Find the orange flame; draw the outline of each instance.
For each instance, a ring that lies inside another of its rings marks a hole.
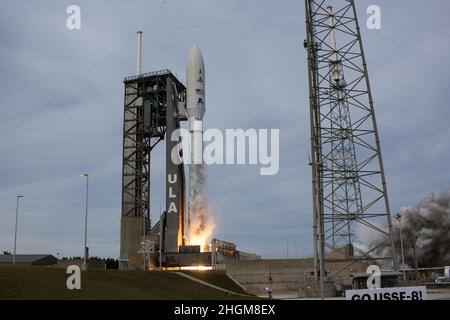
[[[189,231],[189,245],[200,245],[201,249],[201,252],[207,252],[209,248],[213,235],[216,226],[214,223],[212,214],[197,214],[193,215],[190,226]]]

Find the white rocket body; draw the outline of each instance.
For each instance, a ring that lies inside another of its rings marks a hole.
[[[203,118],[205,111],[205,74],[203,57],[198,47],[194,46],[191,51],[188,60],[186,78],[187,89],[186,96],[186,107],[189,118],[189,129],[191,136],[191,164],[202,164],[203,160]]]

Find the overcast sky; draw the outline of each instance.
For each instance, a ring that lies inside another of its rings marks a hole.
[[[216,214],[218,238],[237,243],[239,248],[269,258],[286,258],[286,238],[288,238],[291,257],[295,256],[295,241],[300,255],[311,251],[311,173],[308,164],[309,132],[309,116],[306,54],[302,44],[305,34],[303,0],[178,0],[2,1],[0,17],[0,250],[13,250],[16,194],[26,195],[21,201],[18,234],[18,253],[49,253],[62,256],[82,255],[84,232],[84,201],[85,181],[78,174],[87,171],[90,175],[89,246],[91,255],[119,257],[123,99],[123,78],[135,73],[135,34],[138,29],[144,32],[143,73],[168,68],[184,81],[186,60],[193,44],[199,45],[205,58],[207,80],[205,128],[280,128],[280,172],[273,176],[260,176],[258,166],[209,166],[208,193]],[[382,1],[357,1],[373,91],[392,209],[417,204],[426,194],[448,189],[450,182],[450,98],[450,29],[447,22],[450,3],[446,0],[414,1],[410,0]],[[152,216],[158,216],[159,203],[164,201],[163,145],[159,145],[152,158]],[[376,3],[382,8],[382,29],[371,31],[365,27],[366,7]],[[71,3],[81,6],[81,30],[68,30],[66,9]]]

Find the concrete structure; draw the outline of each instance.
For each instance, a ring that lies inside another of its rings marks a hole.
[[[15,261],[16,265],[39,266],[51,266],[56,264],[58,260],[53,255],[37,254],[16,254]],[[0,264],[6,265],[12,265],[13,261],[13,255],[8,255],[2,254],[0,257]]]
[[[146,218],[137,216],[126,217],[122,216],[121,221],[121,232],[120,255],[120,264],[121,268],[128,269],[128,260],[130,256],[137,253],[139,245],[143,239],[143,223],[148,224]],[[144,218],[146,220],[143,222]]]
[[[162,256],[162,262],[163,266],[168,267],[191,266],[211,266],[211,256],[212,256],[211,252],[197,252],[195,253],[176,253],[172,254],[168,253]]]
[[[319,283],[314,278],[314,262],[312,258],[307,259],[284,259],[262,260],[229,260],[221,261],[226,267],[227,274],[245,288],[249,293],[261,296],[266,296],[266,287],[272,288],[274,297],[319,297]],[[350,266],[348,262],[334,262],[327,264],[326,274],[335,274],[335,279],[341,277],[338,283],[325,282],[324,287],[325,296],[336,296],[336,284],[341,285],[344,283],[351,286],[351,280],[346,278],[352,273],[366,271],[367,265],[358,261]]]
[[[402,274],[401,272],[391,271],[393,272],[381,272],[381,288],[395,287],[399,285],[399,279]],[[367,280],[369,277],[371,275],[365,272],[358,273],[354,273],[349,276],[352,280],[352,289],[367,289]]]
[[[238,259],[241,260],[258,260],[262,259],[262,257],[256,254],[252,253],[244,252],[242,251],[238,251]]]

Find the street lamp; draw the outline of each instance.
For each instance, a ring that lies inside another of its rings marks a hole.
[[[286,259],[289,259],[289,239],[290,238],[286,237]]]
[[[19,199],[25,196],[21,195],[18,195],[17,197],[16,208],[16,212],[15,229],[14,245],[13,258],[13,265],[17,264],[16,263],[16,252],[17,234],[18,217]]]
[[[87,244],[87,228],[88,208],[88,204],[89,184],[89,175],[86,173],[81,173],[80,176],[82,177],[86,177],[86,195],[85,214],[85,228],[84,247],[84,256],[82,265],[81,269],[85,271],[87,270]]]
[[[404,250],[402,236],[402,227],[401,223],[402,219],[402,215],[399,213],[398,212],[395,216],[395,217],[399,223],[400,240],[401,244],[402,265],[403,276],[403,280],[406,280],[405,268],[404,255]]]

